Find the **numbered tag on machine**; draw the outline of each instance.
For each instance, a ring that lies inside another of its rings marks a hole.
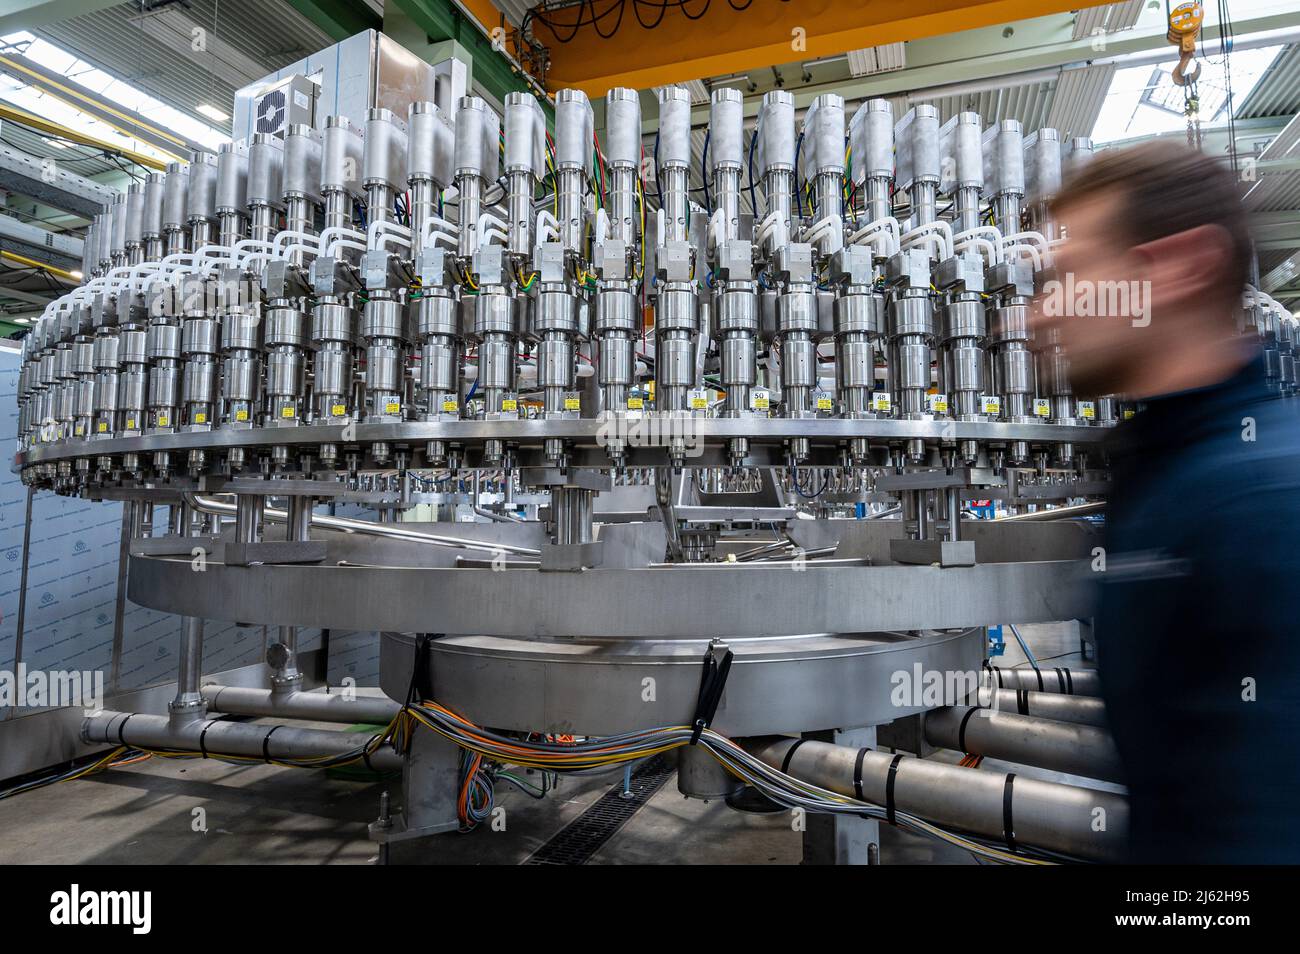
[[[459,405],[457,400],[452,397],[442,399],[437,409],[438,416],[440,420],[455,420],[459,418]]]
[[[1036,398],[1033,402],[1033,413],[1035,417],[1044,418],[1049,418],[1051,415],[1051,407],[1050,400],[1043,398]]]
[[[1094,421],[1096,417],[1095,403],[1088,401],[1079,401],[1077,404],[1077,416],[1082,419],[1088,421]]]
[[[834,414],[835,406],[834,400],[829,393],[821,390],[815,390],[813,397],[813,405],[815,412],[819,415],[825,415],[830,416]]]
[[[766,388],[755,388],[751,390],[749,400],[749,409],[757,413],[761,416],[765,416],[769,413],[771,404],[770,393]]]
[[[695,388],[688,391],[687,404],[688,409],[692,411],[707,411],[709,404],[709,390],[705,388]]]
[[[890,413],[892,409],[892,400],[890,395],[882,391],[872,392],[871,403],[871,409],[876,412],[881,413]]]
[[[565,418],[579,418],[581,415],[581,399],[580,392],[575,391],[565,392],[563,400],[563,413]]]
[[[627,417],[636,419],[643,417],[645,408],[645,399],[638,396],[629,396],[626,400],[625,413]]]
[[[993,395],[982,395],[981,400],[981,412],[987,415],[996,416],[1001,415],[1001,400],[999,396]]]
[[[935,393],[927,395],[927,401],[929,412],[935,415],[947,414],[949,409],[947,394]]]
[[[520,406],[516,396],[512,394],[503,397],[501,403],[500,412],[485,414],[485,419],[517,419],[519,415]]]

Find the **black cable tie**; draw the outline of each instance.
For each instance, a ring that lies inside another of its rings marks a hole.
[[[1029,715],[1029,690],[1017,690],[1017,709],[1020,715]]]
[[[1013,820],[1013,785],[1016,775],[1011,773],[1006,776],[1003,797],[1003,832],[1004,840],[1012,852],[1016,852],[1015,834]]]
[[[124,737],[124,730],[126,725],[129,721],[136,713],[126,714],[119,724],[118,731],[119,744],[123,746],[127,746]]]
[[[205,744],[205,736],[210,727],[216,720],[208,720],[201,731],[199,741],[199,747],[203,758],[208,760],[209,756]]]
[[[1074,693],[1072,675],[1069,668],[1062,668],[1061,672],[1064,678],[1063,686],[1066,694],[1073,695]]]
[[[363,761],[368,771],[377,772],[370,760],[370,746],[377,739],[381,737],[380,734],[374,734],[368,741],[362,750],[362,757]]]
[[[894,793],[898,766],[904,756],[900,752],[892,760],[888,770],[885,793],[886,797],[886,819],[889,825],[896,825],[896,817]]]
[[[429,663],[431,655],[431,642],[443,634],[434,634],[420,633],[415,636],[413,666],[406,701],[407,706],[433,698],[429,669]]]
[[[1037,667],[1033,670],[1035,671],[1038,683],[1038,691],[1045,691],[1042,673],[1042,670]]]
[[[262,743],[262,753],[264,761],[268,764],[272,762],[269,752],[269,740],[272,734],[282,726],[276,725],[270,728],[263,738]]]
[[[789,774],[789,767],[793,756],[796,750],[808,740],[802,739],[797,739],[794,743],[788,750],[783,759],[781,769],[782,774]]]
[[[872,750],[870,747],[863,747],[858,750],[855,761],[854,774],[854,779],[853,781],[856,799],[860,801],[865,801],[862,785],[863,779],[863,770],[865,755]]]
[[[1001,668],[996,666],[990,666],[989,668],[994,675],[997,681],[997,685],[999,689],[1004,688]]]
[[[967,753],[965,739],[966,727],[972,716],[978,711],[976,707],[970,707],[963,717],[959,726],[958,739],[959,744],[958,748],[960,752]]]
[[[693,745],[697,744],[701,734],[712,722],[716,714],[731,666],[734,654],[726,644],[714,638],[710,643],[705,655],[704,663],[694,716],[692,722],[692,733],[689,744]],[[720,661],[718,658],[718,648],[723,649]]]

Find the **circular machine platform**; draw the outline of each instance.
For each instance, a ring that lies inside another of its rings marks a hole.
[[[430,640],[422,679],[435,700],[478,724],[495,728],[560,734],[605,735],[659,726],[691,724],[709,640],[535,640],[482,636],[449,636]],[[726,639],[735,656],[713,727],[724,735],[743,736],[877,725],[956,699],[948,696],[967,679],[977,679],[985,656],[983,627],[960,630]],[[393,700],[406,700],[418,646],[414,633],[381,633],[381,687]],[[940,702],[919,698],[923,679],[940,675],[945,694]]]

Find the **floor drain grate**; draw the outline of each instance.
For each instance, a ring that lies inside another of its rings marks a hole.
[[[675,770],[671,761],[662,753],[644,762],[631,773],[630,797],[623,797],[622,781],[603,794],[594,804],[557,833],[524,861],[524,865],[582,865],[592,858],[670,778]]]

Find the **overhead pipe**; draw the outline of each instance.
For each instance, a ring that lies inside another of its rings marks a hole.
[[[937,824],[988,838],[1042,849],[1096,862],[1118,862],[1124,858],[1130,809],[1124,795],[1004,773],[975,770],[930,760],[789,737],[765,737],[738,740],[743,748],[773,768],[836,793],[921,817]]]

